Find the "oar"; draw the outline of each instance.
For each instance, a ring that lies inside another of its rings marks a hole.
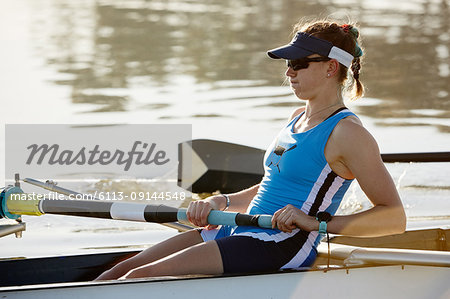
[[[382,160],[387,163],[406,162],[450,162],[450,152],[419,152],[415,153],[389,153],[381,154]]]
[[[197,139],[179,144],[178,185],[183,188],[196,193],[207,192],[213,192],[219,190],[224,193],[235,192],[256,184],[260,182],[264,171],[262,162],[265,151],[260,149],[231,143],[205,139]]]
[[[28,183],[50,191],[56,192],[67,196],[73,195],[74,196],[81,196],[78,198],[90,198],[94,200],[99,200],[101,199],[94,198],[91,196],[84,194],[71,190],[57,186],[56,182],[50,181],[44,182],[46,183],[30,178],[25,178],[23,181]],[[192,226],[176,222],[166,222],[168,223],[163,223],[163,225],[176,229],[181,232],[186,231],[192,229]]]
[[[231,143],[214,140],[202,139],[198,139],[179,144],[179,171],[178,185],[186,189],[196,193],[205,192],[212,192],[219,190],[224,193],[235,192],[249,187],[260,182],[264,172],[262,161],[265,153],[262,149]],[[382,154],[381,156],[384,162],[388,163],[397,162],[450,162],[450,152],[420,152],[418,153],[396,153]]]
[[[87,217],[146,222],[163,223],[178,221],[187,221],[186,209],[179,209],[163,205],[155,205],[124,202],[117,202],[93,200],[62,200],[40,199],[38,195],[22,193],[20,188],[16,187],[11,187],[15,189],[6,192],[7,196],[3,196],[0,203],[2,215],[7,218],[11,215],[33,215],[38,216],[44,214],[69,215]],[[228,212],[212,210],[208,217],[208,223],[215,225],[229,225],[234,226],[238,225],[251,226],[256,226],[266,228],[271,228],[271,215],[251,215],[232,212]]]

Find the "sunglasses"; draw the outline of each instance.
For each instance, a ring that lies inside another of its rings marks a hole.
[[[286,60],[286,62],[287,66],[291,68],[295,71],[297,71],[301,69],[305,69],[309,67],[309,63],[312,62],[316,62],[329,61],[330,59],[331,58],[323,57],[318,57],[310,58],[304,57],[304,58],[293,60]]]

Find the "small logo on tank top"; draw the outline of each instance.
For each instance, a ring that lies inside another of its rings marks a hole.
[[[272,165],[276,166],[278,170],[278,172],[281,172],[279,164],[280,164],[282,158],[285,153],[296,148],[297,146],[298,145],[293,145],[293,146],[287,149],[284,147],[280,145],[277,145],[273,153],[276,156],[271,155],[270,160],[271,158],[271,161],[268,166],[269,167]]]

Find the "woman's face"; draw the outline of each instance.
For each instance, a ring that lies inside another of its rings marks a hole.
[[[327,76],[328,65],[326,61],[324,62],[309,62],[308,68],[303,68],[296,71],[291,67],[288,67],[285,74],[289,79],[291,88],[296,96],[300,99],[305,100],[309,100],[314,98],[320,92],[323,87],[323,80],[326,80]],[[315,58],[320,56],[316,54],[311,55],[307,58]]]

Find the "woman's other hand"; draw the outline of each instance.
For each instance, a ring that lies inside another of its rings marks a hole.
[[[299,228],[303,230],[309,231],[318,230],[318,221],[313,217],[306,214],[302,211],[290,204],[275,212],[272,218],[272,227],[280,230],[284,232],[292,232],[293,229]]]

